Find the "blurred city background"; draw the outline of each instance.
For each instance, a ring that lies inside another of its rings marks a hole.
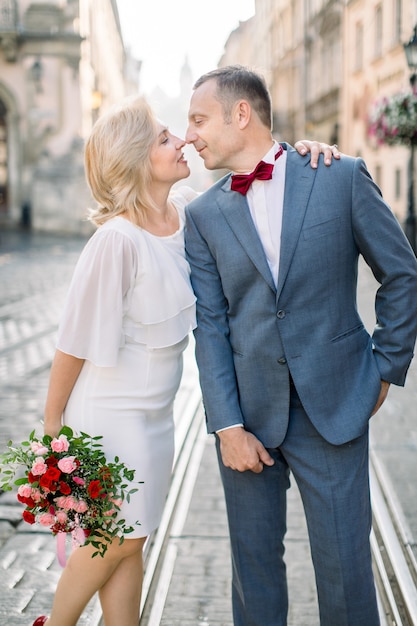
[[[370,171],[415,248],[414,171],[414,142],[417,138],[417,98],[413,92],[417,60],[411,57],[416,48],[417,0],[235,0],[204,2],[200,0],[171,2],[167,0],[52,0],[43,3],[29,0],[0,0],[0,228],[20,227],[40,231],[88,235],[91,227],[84,218],[91,200],[83,174],[83,143],[95,120],[113,104],[129,94],[144,93],[173,132],[184,135],[188,105],[193,83],[202,72],[231,63],[241,63],[259,69],[265,76],[273,98],[274,136],[292,143],[301,138],[311,138],[337,145],[343,152],[364,157]],[[191,146],[185,152],[193,172],[188,182],[201,191],[213,182]],[[397,110],[390,108],[391,120],[380,110],[376,119],[375,104],[388,103],[397,97]],[[406,131],[397,130],[395,115],[405,114]],[[405,94],[398,105],[398,94]]]

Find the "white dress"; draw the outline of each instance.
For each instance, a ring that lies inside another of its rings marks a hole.
[[[146,536],[159,525],[169,485],[174,452],[173,402],[182,375],[182,354],[187,344],[190,331],[195,327],[195,298],[189,279],[189,266],[185,258],[184,243],[184,207],[197,194],[186,187],[172,193],[171,199],[179,214],[181,228],[171,236],[161,237],[153,235],[121,217],[115,217],[98,228],[85,247],[76,266],[59,329],[57,347],[61,351],[85,360],[64,412],[64,422],[76,432],[83,431],[93,436],[102,435],[104,451],[111,461],[116,455],[131,468],[135,468],[135,481],[142,481],[129,503],[123,502],[121,514],[128,524],[141,523],[128,538]]]

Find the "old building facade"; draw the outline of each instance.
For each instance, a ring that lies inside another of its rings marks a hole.
[[[368,134],[368,115],[375,101],[385,96],[389,96],[401,91],[410,91],[409,77],[410,73],[402,45],[410,39],[417,19],[417,2],[410,0],[377,0],[370,2],[363,0],[357,0],[346,5],[344,33],[344,43],[345,49],[343,111],[341,130],[341,144],[348,153],[363,156],[375,180],[382,189],[384,196],[399,219],[404,220],[407,207],[407,197],[409,149],[405,147],[394,147],[378,146]]]
[[[378,146],[368,134],[368,117],[372,104],[381,97],[410,89],[408,68],[403,46],[410,38],[417,20],[417,0],[255,0],[255,16],[249,20],[252,37],[250,41],[247,36],[247,23],[243,23],[229,38],[221,61],[222,65],[250,58],[250,65],[257,67],[264,73],[272,94],[275,136],[291,142],[303,137],[319,139],[326,142],[338,144],[343,152],[364,158],[372,175],[380,186],[387,201],[400,221],[404,220],[407,209],[407,198],[409,149],[403,146],[393,147]]]
[[[26,0],[0,0],[0,225],[31,224],[35,229],[77,231],[90,228],[83,218],[90,199],[84,179],[82,156],[83,142],[97,116],[126,94],[138,91],[140,63],[131,59],[124,48],[115,0],[51,0],[45,3]],[[255,15],[230,33],[219,65],[238,62],[258,68],[264,73],[272,94],[275,137],[292,142],[304,136],[338,144],[343,152],[364,157],[369,169],[398,218],[403,222],[407,209],[409,148],[378,146],[368,134],[368,114],[373,103],[381,97],[410,89],[408,68],[402,44],[410,39],[417,21],[417,0],[255,0]],[[180,102],[181,113],[187,104]]]
[[[140,65],[128,58],[124,48],[115,0],[60,0],[45,2],[33,2],[29,0],[0,0],[0,226],[30,225],[37,230],[76,232],[88,231],[90,227],[84,218],[91,199],[85,182],[83,166],[83,142],[97,116],[129,92],[138,89]]]

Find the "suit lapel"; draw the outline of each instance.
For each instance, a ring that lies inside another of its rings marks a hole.
[[[301,159],[296,150],[287,145],[282,144],[287,153],[284,200],[279,273],[277,290],[275,286],[263,248],[251,216],[246,198],[242,194],[230,190],[231,177],[227,177],[220,191],[227,195],[227,201],[220,200],[219,207],[230,227],[257,269],[275,293],[278,300],[292,261],[299,237],[312,187],[315,179],[316,171],[311,168],[309,159]],[[318,166],[323,168],[323,163]]]
[[[230,185],[231,180],[229,176],[220,190],[228,196],[226,201],[221,200],[219,207],[230,227],[243,247],[257,269],[275,293],[275,287],[263,248],[252,219],[246,198],[241,194],[231,190]]]
[[[298,241],[313,183],[315,179],[316,171],[311,168],[309,159],[303,160],[294,149],[288,147],[285,181],[285,186],[281,242],[280,259],[277,292],[277,300],[278,300],[286,279]],[[323,168],[323,163],[318,166]]]

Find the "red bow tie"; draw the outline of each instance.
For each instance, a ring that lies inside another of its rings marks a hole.
[[[252,183],[255,179],[266,180],[271,179],[274,166],[274,164],[263,162],[265,161],[260,161],[254,170],[249,174],[240,175],[236,174],[231,176],[231,189],[240,193],[246,195]],[[283,150],[282,146],[280,146],[278,151],[275,155],[275,161],[282,154]]]

